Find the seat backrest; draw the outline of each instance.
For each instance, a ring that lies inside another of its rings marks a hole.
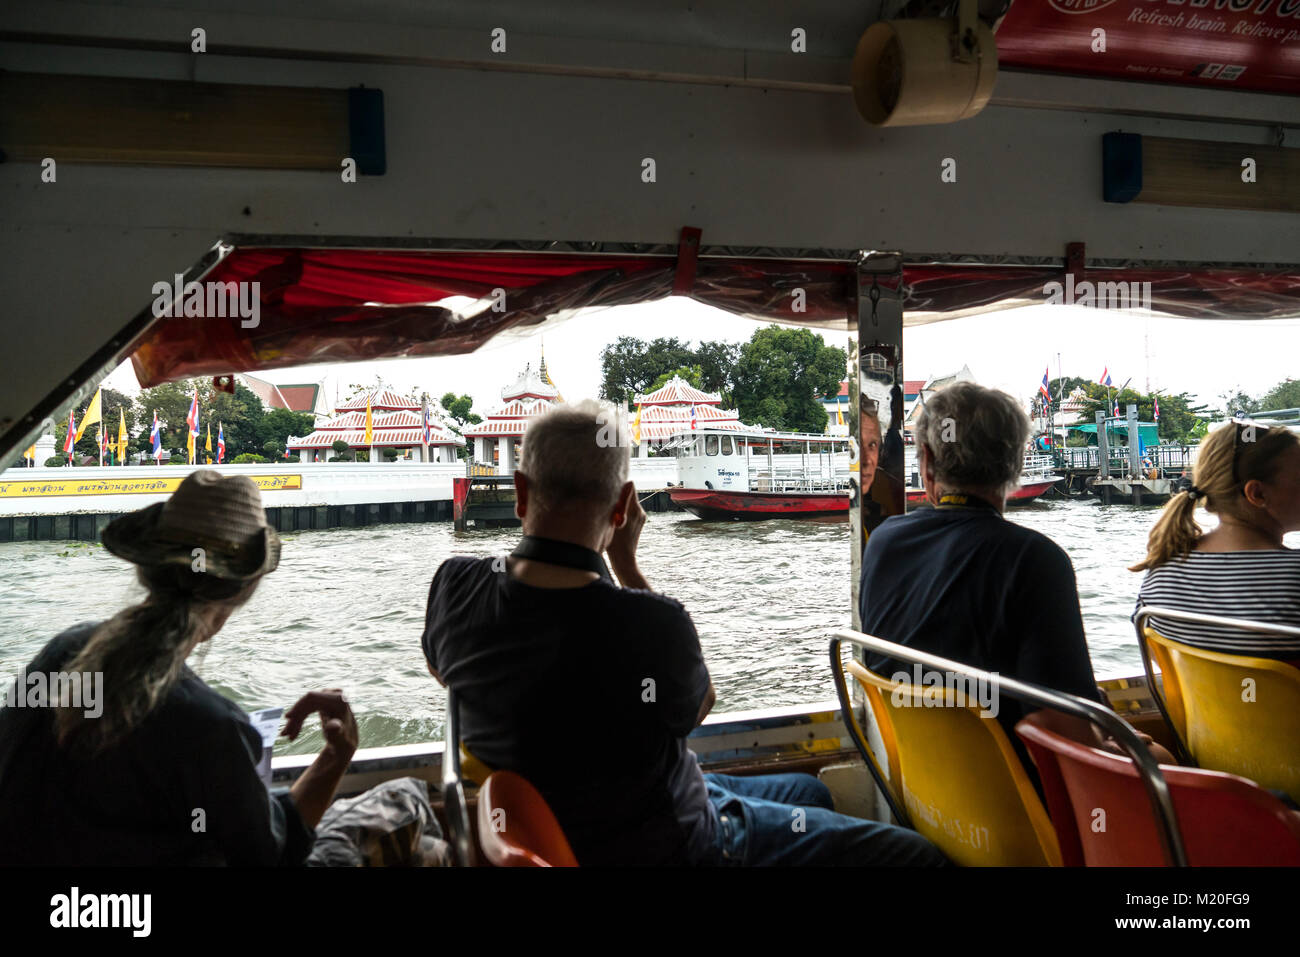
[[[1060,856],[1051,822],[1007,736],[994,717],[981,717],[978,703],[967,704],[959,690],[916,686],[889,681],[851,660],[843,666],[862,686],[885,743],[894,795],[907,812],[915,829],[956,863],[967,866],[1009,866],[1060,865]]]
[[[555,816],[540,793],[521,775],[505,770],[491,773],[479,790],[477,807],[479,843],[485,856],[492,865],[500,867],[577,867],[578,862]]]
[[[1050,715],[1036,711],[1015,725],[1039,770],[1048,807],[1066,863],[1093,866],[1159,866],[1167,863],[1162,851],[1157,824],[1136,768],[1129,758],[1102,751],[1066,737],[1051,727]],[[1162,765],[1161,770],[1170,790],[1190,865],[1199,866],[1300,865],[1300,822],[1278,799],[1243,778],[1221,772]]]
[[[1172,723],[1193,759],[1200,767],[1239,775],[1258,783],[1261,787],[1281,790],[1300,801],[1300,670],[1281,661],[1209,651],[1171,640],[1147,627],[1144,636],[1162,672],[1166,703]]]

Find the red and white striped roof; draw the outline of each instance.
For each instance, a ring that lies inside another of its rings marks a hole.
[[[310,449],[331,447],[335,441],[343,441],[355,448],[368,448],[370,444],[365,441],[365,408],[359,412],[353,411],[335,417],[323,423],[309,435],[302,438],[291,438],[286,445],[286,449]],[[406,410],[376,413],[372,405],[372,429],[374,446],[396,447],[419,446],[423,445],[423,432],[420,412]],[[466,441],[446,427],[430,412],[430,446],[463,446]]]
[[[493,410],[488,414],[485,421],[465,428],[462,433],[466,438],[520,436],[524,434],[530,421],[540,415],[545,413],[557,405],[555,401],[541,398],[521,399],[516,398]]]
[[[642,409],[640,421],[640,437],[642,442],[660,442],[672,436],[692,431],[691,423],[692,419],[690,406],[673,405],[669,406],[647,406]],[[741,423],[735,410],[727,410],[701,404],[695,406],[696,429],[706,429],[736,431],[750,431],[752,428]],[[629,417],[629,425],[637,419],[633,412]]]
[[[365,411],[368,398],[372,411],[414,410],[418,412],[421,408],[420,404],[409,398],[400,395],[391,389],[385,387],[371,390],[345,402],[336,407],[335,412],[340,413],[356,410]]]
[[[675,376],[657,391],[644,395],[637,395],[634,400],[636,404],[644,406],[659,406],[679,404],[718,405],[721,401],[721,394],[707,393],[694,387],[679,376]]]

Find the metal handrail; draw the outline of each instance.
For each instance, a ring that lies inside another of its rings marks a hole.
[[[1300,638],[1300,628],[1284,625],[1182,610],[1159,606],[1143,606],[1134,617],[1136,636],[1150,690],[1165,723],[1173,737],[1176,755],[1180,762],[1194,767],[1198,766],[1170,717],[1164,697],[1162,685],[1157,684],[1145,633],[1148,620],[1153,617],[1158,617],[1203,624],[1217,625],[1251,632]]]
[[[986,683],[1000,695],[1004,692],[1017,699],[1083,719],[1115,739],[1133,761],[1148,796],[1158,824],[1158,833],[1166,860],[1173,866],[1187,867],[1187,858],[1170,791],[1157,762],[1128,723],[1098,703],[986,671],[859,632],[846,629],[835,632],[829,647],[831,667],[847,731],[900,822],[910,821],[906,814],[899,814],[896,802],[873,753],[863,737],[854,717],[843,671],[841,648],[845,641],[860,648],[921,665],[939,672],[948,672]]]
[[[458,702],[455,694],[448,689],[446,711],[446,729],[445,744],[442,759],[442,792],[451,845],[458,865],[464,867],[475,866],[476,858],[460,764],[460,736]]]

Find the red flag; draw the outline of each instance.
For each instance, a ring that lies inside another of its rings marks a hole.
[[[70,409],[69,416],[67,436],[65,440],[64,451],[71,462],[75,445],[75,439],[76,429],[74,417],[74,411]]]

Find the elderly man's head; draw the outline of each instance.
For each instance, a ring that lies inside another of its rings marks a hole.
[[[917,427],[917,441],[920,448],[927,492],[933,497],[936,491],[969,493],[992,499],[1001,505],[1009,489],[1017,482],[1022,469],[1025,446],[1030,430],[1027,416],[1011,395],[962,381],[945,388],[928,398]]]
[[[523,441],[520,466],[516,474],[517,513],[523,522],[525,533],[573,540],[578,537],[593,539],[590,546],[600,550],[625,519],[635,488],[628,479],[629,453],[626,416],[616,408],[589,400],[559,407],[532,421]]]

